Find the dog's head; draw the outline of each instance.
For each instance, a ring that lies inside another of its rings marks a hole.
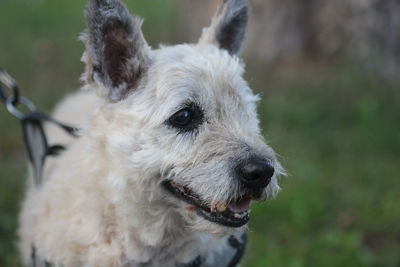
[[[243,78],[244,66],[239,56],[244,41],[248,17],[248,0],[226,0],[218,10],[212,21],[211,26],[205,29],[198,43],[162,47],[153,51],[146,42],[141,31],[141,19],[131,15],[124,4],[117,0],[90,0],[86,13],[88,28],[83,37],[86,44],[85,62],[87,62],[86,81],[103,96],[104,102],[101,129],[104,133],[106,150],[111,157],[113,177],[112,185],[120,184],[126,190],[144,190],[149,199],[162,200],[180,214],[186,223],[196,229],[221,234],[246,225],[249,220],[249,208],[251,200],[263,200],[273,197],[279,190],[277,175],[284,173],[274,153],[261,136],[256,110],[258,96],[254,95]],[[139,188],[138,184],[148,184]]]

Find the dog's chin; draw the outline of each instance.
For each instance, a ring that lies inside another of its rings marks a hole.
[[[243,231],[247,230],[247,224],[244,225],[240,227],[230,227],[226,226],[216,223],[210,221],[200,216],[195,213],[187,213],[187,212],[183,215],[191,230],[195,231],[196,232],[202,232],[210,234],[216,236],[217,238],[221,238],[227,236],[233,235],[239,232],[243,232]]]
[[[181,186],[170,180],[164,180],[162,183],[163,187],[174,197],[181,200],[184,203],[182,209],[184,209],[187,217],[191,225],[197,225],[195,228],[199,230],[215,233],[226,232],[235,232],[235,229],[244,227],[248,222],[250,218],[250,204],[252,199],[248,197],[244,197],[228,203],[222,203],[208,204],[204,201],[188,188]]]

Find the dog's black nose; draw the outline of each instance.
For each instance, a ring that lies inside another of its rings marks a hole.
[[[267,161],[260,158],[255,157],[250,159],[239,165],[238,171],[239,173],[239,178],[244,185],[250,188],[255,189],[264,188],[269,184],[272,177],[274,173],[274,167]]]

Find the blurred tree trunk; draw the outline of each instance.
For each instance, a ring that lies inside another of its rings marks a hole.
[[[196,42],[200,37],[202,28],[206,27],[211,24],[211,19],[213,15],[216,10],[218,5],[222,3],[221,1],[213,0],[180,0],[179,10],[178,14],[178,18],[179,31],[181,31],[178,38],[178,42]]]
[[[309,44],[311,30],[310,19],[312,12],[314,0],[251,0],[252,8],[251,20],[249,24],[248,40],[246,54],[261,59],[266,62],[272,62],[285,60],[289,60],[300,57],[304,54]]]
[[[400,1],[396,0],[318,0],[318,4],[315,8],[313,19],[314,39],[313,41],[318,52],[324,55],[332,55],[343,54],[354,58],[373,67],[380,73],[387,78],[394,79],[400,74]]]
[[[245,55],[259,59],[268,64],[304,58],[343,56],[350,57],[363,63],[367,63],[387,78],[394,79],[400,74],[400,0],[250,0],[252,8],[252,14],[249,26],[248,41],[246,45]],[[220,1],[212,0],[181,0],[179,21],[185,34],[191,41],[195,41],[201,33],[201,28],[209,24],[211,17]]]

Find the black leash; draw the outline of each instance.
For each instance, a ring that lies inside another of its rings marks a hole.
[[[4,69],[0,67],[0,102],[3,102],[10,114],[17,118],[21,123],[25,147],[29,157],[29,159],[33,167],[35,183],[37,186],[41,184],[43,167],[46,157],[58,155],[65,147],[61,145],[49,145],[47,139],[43,126],[43,122],[48,122],[56,125],[72,136],[78,137],[78,129],[69,125],[60,122],[43,113],[38,111],[33,103],[27,98],[20,95],[18,86],[16,82]],[[26,113],[21,112],[17,107],[23,105],[30,111]],[[9,94],[6,92],[8,91],[12,92]]]

